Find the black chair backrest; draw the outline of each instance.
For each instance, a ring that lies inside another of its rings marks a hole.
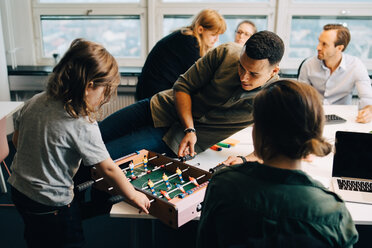
[[[303,64],[308,58],[304,58],[306,59],[303,59],[298,68],[297,73],[297,80],[298,80],[300,72],[301,69]]]

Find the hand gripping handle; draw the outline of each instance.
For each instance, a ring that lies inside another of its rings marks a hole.
[[[209,169],[210,174],[211,173],[214,173],[223,168],[227,166],[226,165],[222,163],[214,167]]]

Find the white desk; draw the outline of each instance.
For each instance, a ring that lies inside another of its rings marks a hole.
[[[0,101],[0,119],[2,119],[4,117],[9,117],[23,106],[24,103],[22,102],[4,101]]]
[[[16,102],[4,101],[0,101],[0,120],[4,118],[8,118],[9,117],[19,109],[23,106],[23,102]],[[4,178],[2,172],[1,165],[0,167],[0,184],[1,192],[6,194],[7,190]],[[7,132],[5,131],[4,131],[5,133]]]
[[[252,127],[248,127],[230,137],[241,141],[236,146],[229,148],[223,148],[222,151],[216,151],[209,149],[197,155],[194,159],[187,162],[192,165],[199,163],[199,168],[207,170],[226,160],[228,156],[235,155],[247,155],[253,151],[253,142],[251,136]],[[357,106],[355,105],[342,106],[338,105],[328,105],[324,107],[326,114],[336,114],[347,120],[347,123],[328,125],[325,126],[323,135],[329,142],[333,144],[336,131],[340,130],[345,131],[350,131],[367,132],[372,131],[372,123],[364,124],[356,123],[355,121],[357,114]],[[325,186],[329,188],[331,175],[333,158],[333,154],[330,154],[324,158],[315,157],[311,163],[303,162],[303,170],[320,182]],[[355,223],[358,224],[372,224],[372,205],[359,204],[355,203],[345,203],[352,216]],[[114,205],[111,211],[111,217],[138,218],[153,218],[151,215],[139,214],[137,209],[124,202],[121,202]]]

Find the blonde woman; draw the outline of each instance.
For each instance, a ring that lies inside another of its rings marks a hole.
[[[144,65],[137,84],[136,94],[137,100],[151,97],[155,94],[163,90],[171,88],[178,77],[186,71],[196,60],[205,55],[208,50],[211,49],[218,40],[220,34],[224,33],[226,29],[226,24],[224,19],[217,11],[210,9],[205,9],[195,16],[190,26],[184,27],[175,31],[158,41],[148,56]]]

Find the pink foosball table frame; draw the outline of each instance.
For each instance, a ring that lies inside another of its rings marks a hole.
[[[172,178],[177,178],[176,171],[178,167],[182,172],[182,177],[188,182],[183,185],[191,184],[192,182],[187,178],[192,178],[197,180],[197,185],[192,184],[194,187],[186,191],[186,193],[179,193],[169,200],[167,200],[165,196],[159,193],[155,195],[146,187],[139,187],[134,183],[136,179],[130,178],[129,168],[125,166],[121,167],[128,179],[136,189],[144,193],[149,199],[151,203],[151,206],[149,210],[150,214],[160,219],[163,223],[176,229],[193,219],[199,216],[199,212],[201,209],[201,203],[203,200],[208,183],[212,175],[211,173],[182,162],[151,151],[141,150],[138,152],[114,161],[119,166],[132,161],[137,169],[144,166],[143,159],[145,154],[147,157],[149,166],[153,169],[148,173],[143,173],[140,177],[144,176],[151,177],[152,171],[158,170],[168,174],[172,174]],[[108,192],[113,195],[116,195],[115,190],[110,187],[104,180],[100,180],[95,183],[95,187]],[[97,175],[96,170],[92,170],[92,178],[97,179],[101,175]],[[161,184],[165,182],[162,180],[158,180],[155,184]],[[178,190],[175,187],[170,192]],[[123,199],[128,203],[132,205],[132,203]]]

